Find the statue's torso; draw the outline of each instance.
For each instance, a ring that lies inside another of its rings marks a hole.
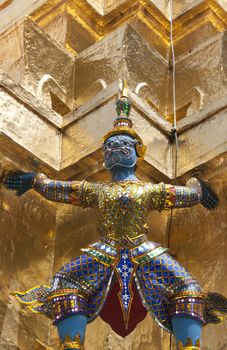
[[[157,209],[160,203],[160,194],[162,187],[161,185],[154,185],[140,181],[126,181],[124,182],[113,182],[104,184],[97,184],[95,190],[96,194],[95,196],[91,193],[96,204],[94,207],[98,208],[99,218],[99,232],[102,237],[106,237],[115,240],[119,240],[126,237],[129,241],[133,241],[146,234],[148,229],[146,221],[149,210]]]

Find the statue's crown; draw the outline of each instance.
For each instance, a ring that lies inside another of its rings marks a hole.
[[[113,124],[114,124],[114,128],[107,133],[104,137],[103,139],[103,143],[110,137],[114,135],[122,134],[126,134],[133,137],[134,138],[139,142],[135,145],[137,153],[137,154],[139,158],[144,158],[144,157],[146,150],[146,146],[144,145],[142,140],[136,131],[132,128],[133,124],[131,119],[130,118],[131,104],[130,100],[127,95],[127,87],[125,81],[123,84],[123,89],[122,87],[121,93],[116,102],[116,113],[117,115],[115,120]]]

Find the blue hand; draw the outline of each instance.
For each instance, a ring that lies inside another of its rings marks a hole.
[[[7,189],[16,191],[17,196],[21,196],[22,195],[33,187],[33,180],[36,175],[36,173],[27,173],[19,172],[15,172],[7,175],[4,181],[4,184]]]

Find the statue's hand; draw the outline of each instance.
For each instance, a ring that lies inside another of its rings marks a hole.
[[[211,210],[215,209],[218,203],[218,198],[216,194],[211,190],[203,180],[199,179],[198,180],[199,184],[200,183],[202,191],[202,198],[201,203],[206,209]]]
[[[20,172],[16,171],[18,172],[13,172],[6,174],[3,180],[3,184],[7,189],[16,191],[16,193],[19,197],[20,196],[22,195],[33,187],[33,183],[34,177],[38,174],[34,173],[28,173]]]

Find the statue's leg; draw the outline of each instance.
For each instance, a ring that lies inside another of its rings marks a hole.
[[[62,344],[62,350],[68,350],[72,349],[75,350],[79,350],[84,349],[83,345],[85,336],[85,333],[87,321],[87,316],[82,314],[77,314],[66,318],[59,322],[57,326],[58,331]]]
[[[190,318],[174,316],[173,318],[172,316],[172,326],[174,335],[178,346],[178,350],[188,349],[189,350],[200,350],[201,348],[201,338],[202,326],[201,322],[198,321],[192,318]]]
[[[104,304],[108,286],[110,285],[112,273],[111,269],[107,266],[97,261],[93,257],[83,254],[67,263],[54,276],[52,283],[51,291],[49,291],[47,298],[48,302],[45,306],[51,311],[51,316],[53,319],[53,324],[57,327],[59,335],[61,339],[61,350],[78,349],[84,349],[83,345],[84,341],[86,325],[88,321],[97,317],[100,306],[100,301]]]
[[[143,264],[137,268],[137,282],[138,290],[142,290],[141,295],[145,305],[157,322],[174,334],[178,343],[178,350],[186,349],[191,350],[200,350],[201,329],[205,322],[204,318],[205,298],[203,291],[196,281],[179,263],[168,254],[164,253],[152,259],[147,263]]]

